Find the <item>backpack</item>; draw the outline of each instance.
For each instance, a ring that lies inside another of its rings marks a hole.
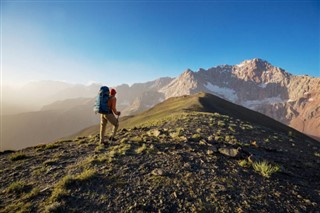
[[[106,86],[102,86],[99,91],[99,93],[96,99],[96,101],[94,107],[94,112],[97,113],[103,114],[107,114],[111,112],[111,109],[109,109],[108,104],[107,104],[110,97],[110,95],[109,88]]]

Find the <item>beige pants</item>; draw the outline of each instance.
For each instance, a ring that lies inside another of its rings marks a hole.
[[[118,120],[113,113],[109,114],[101,114],[100,125],[100,142],[104,142],[104,140],[105,132],[108,121],[114,126],[113,128],[113,132],[112,137],[114,137],[116,133],[119,126],[119,124]]]

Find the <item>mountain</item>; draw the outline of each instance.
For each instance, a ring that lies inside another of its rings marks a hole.
[[[136,115],[123,118],[121,125],[126,123],[127,128],[121,127],[117,135],[118,140],[106,146],[100,145],[98,135],[77,136],[73,139],[59,141],[45,145],[40,145],[15,152],[0,152],[0,197],[0,212],[211,212],[317,212],[320,208],[320,170],[320,143],[264,115],[231,103],[210,94],[200,93],[195,95],[170,98],[147,111]]]
[[[153,106],[158,103],[162,102],[165,98],[164,94],[160,93],[159,90],[171,82],[174,79],[167,77],[163,77],[165,78],[160,78],[156,80],[143,83],[136,83],[131,86],[125,84],[115,87],[117,91],[118,106],[121,111],[123,115],[128,115],[137,113],[145,110]]]
[[[276,67],[261,59],[252,59],[233,66],[227,65],[223,65],[211,68],[207,70],[203,69],[199,69],[199,71],[195,72],[189,69],[158,90],[154,96],[155,104],[157,99],[164,96],[165,99],[177,96],[194,94],[202,91],[213,94],[232,102],[265,114],[308,135],[320,138],[320,78],[315,78],[308,76],[295,76],[280,68]],[[142,98],[134,102],[135,109],[140,112],[149,108],[149,104],[150,98],[146,100]],[[134,109],[130,113],[134,113]],[[164,99],[162,98],[157,103]]]

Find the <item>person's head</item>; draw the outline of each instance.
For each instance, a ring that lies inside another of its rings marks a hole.
[[[116,90],[112,88],[110,92],[111,97],[112,96],[115,96],[116,94]]]

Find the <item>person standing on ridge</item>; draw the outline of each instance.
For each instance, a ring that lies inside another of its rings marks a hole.
[[[117,131],[119,126],[119,122],[115,115],[120,116],[121,112],[116,110],[116,100],[117,100],[115,96],[116,95],[116,91],[115,89],[111,89],[110,93],[110,97],[107,104],[109,109],[110,109],[109,113],[105,114],[101,114],[100,125],[100,143],[106,144],[105,140],[104,142],[105,132],[108,121],[113,125],[113,131],[112,135],[109,139],[111,140],[109,141],[115,141],[115,135]]]

